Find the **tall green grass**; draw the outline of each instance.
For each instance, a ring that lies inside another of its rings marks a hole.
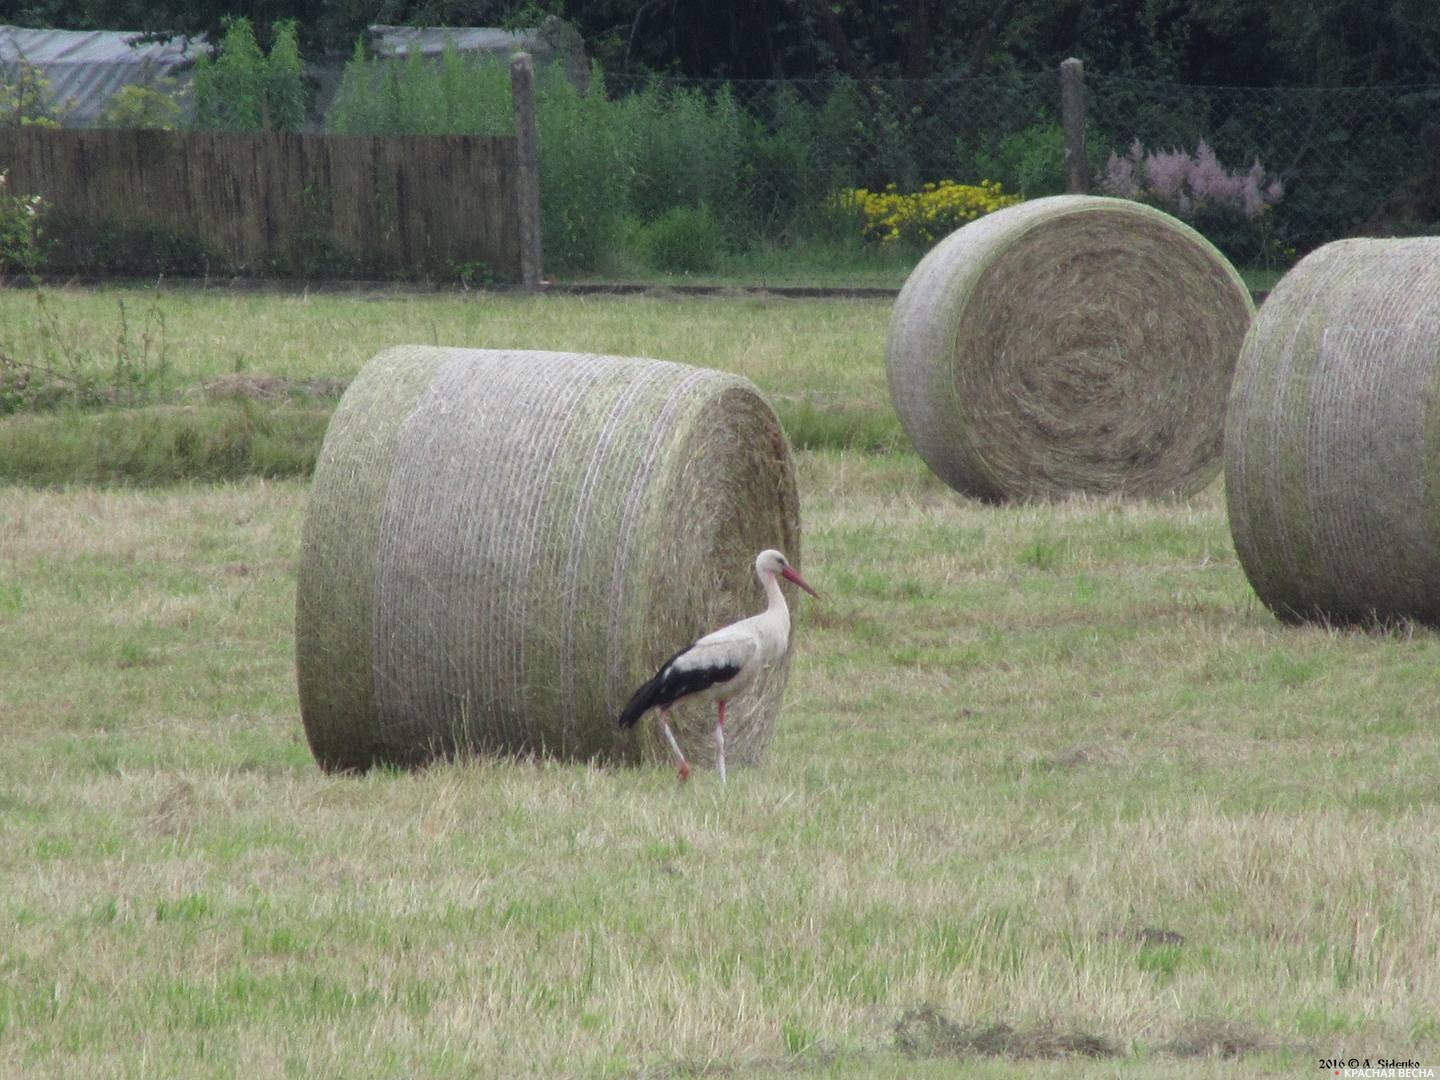
[[[858,229],[851,215],[834,208],[830,195],[855,180],[855,169],[842,129],[862,115],[842,88],[817,108],[792,93],[781,94],[767,123],[742,106],[727,88],[714,93],[654,80],[618,97],[608,97],[603,74],[596,68],[588,92],[580,93],[558,65],[541,65],[536,85],[542,185],[541,204],[547,263],[564,274],[607,268],[607,262],[628,250],[643,259],[648,249],[642,231],[676,211],[707,209],[719,226],[720,252],[709,236],[696,239],[714,254],[740,254],[762,243],[791,245],[830,239]],[[358,46],[325,122],[330,131],[354,134],[397,132],[498,132],[511,128],[508,68],[499,61],[463,57],[448,47],[437,65],[414,54],[401,64],[369,57]]]
[[[67,407],[42,414],[14,415],[0,422],[0,481],[39,486],[151,486],[193,481],[212,482],[258,477],[309,476],[330,418],[330,409],[236,401],[222,404],[158,405],[87,412]]]

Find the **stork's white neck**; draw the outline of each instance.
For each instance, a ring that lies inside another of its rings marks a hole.
[[[767,601],[767,611],[772,612],[778,610],[788,613],[788,607],[776,574],[768,571],[758,573],[759,578],[766,593]]]

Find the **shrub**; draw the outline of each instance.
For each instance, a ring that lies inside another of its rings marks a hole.
[[[41,213],[45,205],[40,195],[23,196],[10,193],[8,169],[0,172],[0,276],[19,272],[32,273],[40,260]]]
[[[837,214],[832,192],[852,182],[852,157],[869,136],[855,129],[865,118],[864,104],[852,84],[841,83],[820,108],[805,103],[792,89],[783,88],[771,99],[765,119],[742,107],[727,87],[714,93],[652,81],[619,98],[608,98],[604,79],[597,70],[587,93],[578,91],[558,65],[540,65],[536,79],[541,175],[541,207],[547,264],[561,271],[594,269],[625,236],[642,245],[649,227],[673,209],[706,206],[728,249],[741,251],[759,241],[834,238],[851,224],[845,213]],[[403,62],[370,58],[358,44],[326,121],[328,131],[356,134],[399,132],[494,132],[512,129],[508,68],[492,59],[468,59],[448,46],[438,65],[413,54]],[[626,221],[644,223],[626,233]]]
[[[977,185],[961,185],[949,179],[935,183],[925,183],[919,192],[899,193],[893,183],[880,192],[858,189],[842,192],[836,201],[842,209],[852,208],[860,213],[865,239],[882,243],[899,243],[929,245],[963,225],[983,215],[1023,201],[1020,195],[1005,194],[1000,183],[984,179]]]
[[[719,255],[724,246],[724,239],[719,221],[705,202],[696,207],[672,207],[641,230],[640,244],[650,265],[664,271],[680,273],[699,273],[713,270],[717,264]]]
[[[1278,178],[1268,177],[1257,159],[1247,171],[1228,172],[1204,139],[1199,140],[1194,155],[1178,150],[1148,152],[1137,138],[1124,158],[1111,153],[1102,185],[1109,194],[1144,201],[1154,201],[1169,211],[1182,215],[1194,213],[1197,208],[1208,205],[1231,205],[1253,220],[1284,195],[1283,185]]]
[[[50,127],[58,127],[65,114],[71,107],[71,101],[56,104],[51,101],[51,83],[39,68],[21,59],[12,76],[0,82],[0,125],[7,126],[36,125]]]
[[[508,67],[501,61],[467,59],[448,41],[437,64],[414,51],[402,61],[368,55],[364,42],[359,40],[343,73],[339,90],[324,119],[327,131],[345,134],[375,134],[408,133],[435,134],[459,133],[482,134],[507,133],[513,128]]]
[[[174,80],[166,78],[154,87],[132,84],[123,87],[109,98],[97,120],[97,126],[104,128],[174,130],[181,124],[181,107],[173,92]]]
[[[601,264],[610,245],[619,234],[628,205],[628,167],[624,149],[625,134],[613,104],[606,97],[601,74],[597,67],[589,92],[581,95],[557,65],[545,65],[537,72],[536,87],[541,185],[540,193],[542,225],[547,263],[560,270],[591,269]]]
[[[1026,198],[1065,193],[1066,189],[1064,132],[1059,124],[1042,122],[1001,138],[993,150],[982,150],[972,157],[972,166],[980,175],[994,177]],[[1091,174],[1096,176],[1102,171],[1105,161],[1100,134],[1092,128],[1087,131],[1086,145]]]
[[[1124,157],[1111,153],[1101,187],[1109,195],[1150,203],[1192,224],[1229,257],[1239,262],[1268,261],[1276,255],[1278,244],[1271,227],[1271,208],[1283,198],[1284,186],[1278,178],[1267,174],[1258,159],[1245,171],[1227,171],[1211,147],[1201,138],[1193,155],[1183,150],[1148,151],[1137,138]]]
[[[747,216],[748,231],[737,240],[769,238],[785,242],[840,239],[853,222],[834,212],[832,193],[856,183],[852,161],[864,123],[863,105],[854,84],[844,80],[833,89],[822,106],[814,107],[802,99],[792,88],[781,86],[766,123],[754,122],[744,143],[737,188],[737,204]]]
[[[53,269],[101,268],[110,273],[151,276],[168,275],[196,276],[226,272],[231,269],[224,255],[193,234],[161,222],[94,218],[57,208],[45,213],[45,265]]]
[[[206,130],[257,131],[262,127],[264,87],[264,58],[250,22],[246,17],[226,19],[225,30],[213,59],[202,52],[194,65],[194,85],[196,106],[195,127]]]
[[[284,250],[274,268],[279,273],[303,277],[340,277],[353,276],[363,268],[375,270],[380,267],[362,267],[362,260],[342,246],[331,230],[331,197],[330,192],[312,183],[300,191],[300,219],[286,237]]]

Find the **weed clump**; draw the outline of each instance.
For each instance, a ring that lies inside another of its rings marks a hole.
[[[641,244],[651,265],[657,269],[669,272],[691,274],[715,270],[724,241],[721,225],[707,205],[673,207],[641,230]]]

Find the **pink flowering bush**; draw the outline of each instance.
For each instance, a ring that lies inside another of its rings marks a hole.
[[[1137,138],[1124,157],[1111,153],[1100,186],[1109,195],[1150,203],[1192,224],[1233,259],[1269,262],[1279,253],[1271,224],[1270,209],[1284,196],[1284,186],[1278,177],[1267,174],[1257,159],[1248,170],[1227,171],[1205,139],[1199,140],[1193,155],[1183,150],[1148,151]]]

